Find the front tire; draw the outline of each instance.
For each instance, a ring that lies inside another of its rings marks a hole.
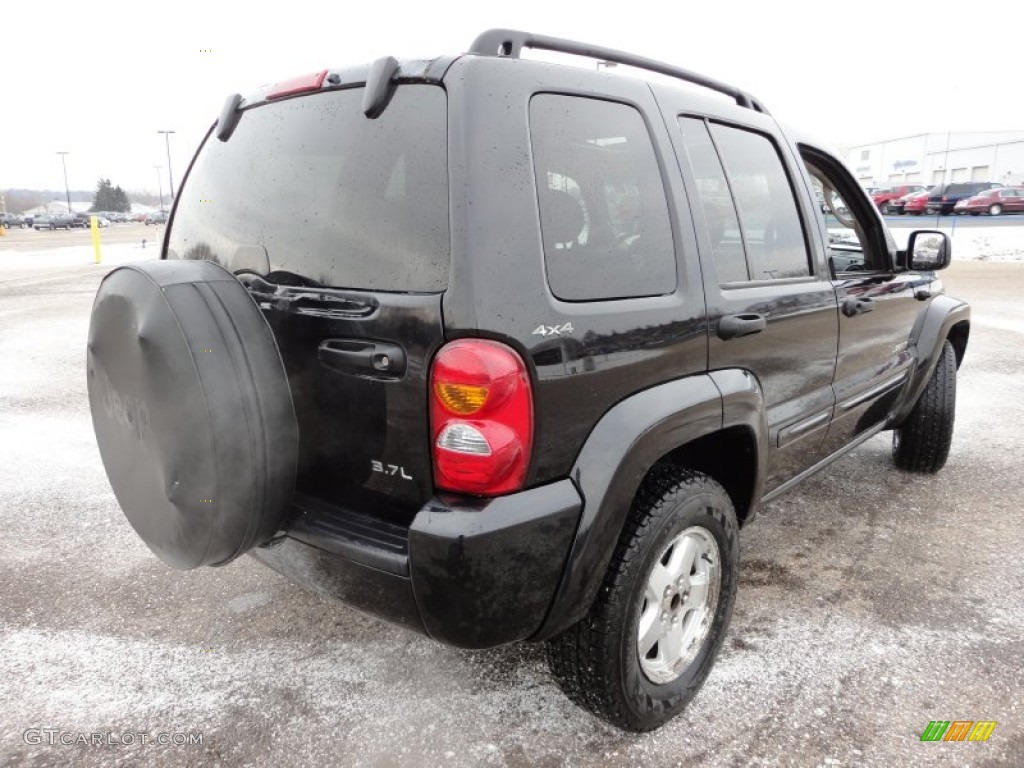
[[[620,728],[640,732],[654,730],[681,712],[699,691],[709,673],[725,635],[735,601],[738,558],[738,526],[731,499],[722,486],[701,472],[657,466],[644,482],[634,502],[600,590],[588,614],[580,622],[548,642],[548,661],[556,680],[573,701]]]
[[[955,411],[956,381],[956,358],[952,345],[946,340],[936,368],[919,400],[907,418],[893,433],[893,458],[897,467],[904,470],[923,473],[936,473],[946,464],[952,441]]]

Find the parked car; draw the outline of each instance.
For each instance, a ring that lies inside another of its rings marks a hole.
[[[885,187],[877,190],[871,194],[871,199],[883,214],[890,214],[898,212],[893,202],[907,195],[926,190],[924,186],[919,184],[902,184],[889,187]]]
[[[887,202],[888,214],[891,215],[903,215],[905,203],[914,195],[921,193],[919,192],[913,192]]]
[[[68,230],[74,226],[74,217],[70,214],[55,214],[41,215],[34,218],[33,223],[33,228],[37,230],[48,229],[46,230],[64,229]]]
[[[1024,187],[1005,187],[983,191],[978,194],[960,201],[956,204],[959,212],[975,215],[986,213],[994,216],[1006,213],[1020,212],[1024,211]]]
[[[154,225],[167,223],[168,217],[167,213],[163,211],[157,211],[149,214],[145,217],[144,221],[146,225]]]
[[[7,229],[16,228],[24,228],[27,226],[23,217],[12,213],[0,213],[0,225]]]
[[[959,200],[969,197],[986,190],[1003,187],[1002,184],[991,182],[964,182],[944,185],[930,191],[927,206],[927,213],[945,215],[953,212],[956,204]]]
[[[909,215],[921,215],[927,212],[927,208],[929,197],[936,191],[937,187],[911,195],[903,202],[902,209],[903,213]]]
[[[545,640],[551,672],[573,700],[625,730],[650,731],[680,713],[701,687],[722,647],[739,583],[738,531],[760,508],[883,430],[891,430],[895,466],[923,474],[940,470],[952,444],[957,370],[968,344],[970,307],[945,294],[937,273],[950,263],[950,238],[938,231],[915,231],[898,253],[878,211],[834,151],[770,115],[758,99],[731,85],[636,55],[541,35],[495,29],[481,34],[465,54],[426,61],[380,59],[367,68],[336,69],[286,81],[229,99],[186,174],[158,261],[133,263],[108,272],[94,301],[86,353],[92,421],[108,478],[128,520],[154,553],[178,570],[226,564],[245,553],[299,582],[441,642],[465,648]],[[524,46],[576,54],[673,75],[681,86],[520,58]],[[830,243],[814,190],[849,239]],[[880,467],[864,489],[866,502],[886,481]],[[708,99],[694,84],[729,97]]]
[[[110,226],[110,221],[100,213],[81,212],[83,213],[75,213],[73,226],[81,228],[87,228],[91,227],[91,216],[97,216],[97,226],[101,228]]]

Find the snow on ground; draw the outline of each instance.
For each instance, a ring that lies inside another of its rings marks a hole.
[[[902,249],[906,247],[909,236],[916,229],[926,229],[944,232],[952,239],[953,260],[1014,261],[1024,261],[1024,228],[1015,226],[958,227],[954,218],[951,225],[911,227],[890,227],[890,231],[898,247]],[[844,228],[829,228],[830,235],[848,236],[852,230]]]
[[[95,253],[92,245],[79,245],[62,247],[45,250],[3,250],[0,254],[0,268],[9,267],[66,267],[95,263]],[[160,250],[160,238],[147,242],[145,249],[139,243],[122,243],[101,246],[101,264],[122,264],[142,260],[159,258]]]
[[[951,237],[953,248],[953,258],[957,260],[1024,261],[1024,228],[1013,226],[957,227],[957,219],[953,218],[952,224],[935,227],[922,226],[921,229],[932,229],[943,232]],[[905,247],[910,234],[915,228],[903,227],[894,227],[889,229],[900,248]]]

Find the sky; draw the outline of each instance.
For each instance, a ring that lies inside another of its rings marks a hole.
[[[626,50],[662,60],[729,82],[754,94],[779,118],[836,145],[852,145],[927,132],[1024,129],[1024,107],[1019,96],[1019,62],[1024,52],[1019,3],[997,1],[969,4],[933,0],[916,3],[781,0],[696,2],[523,0],[507,3],[418,2],[328,3],[299,0],[261,5],[222,0],[179,0],[165,4],[112,1],[89,6],[67,0],[48,0],[45,24],[22,21],[0,28],[0,75],[5,85],[0,101],[0,188],[64,188],[60,151],[65,151],[70,189],[94,189],[100,176],[129,190],[166,191],[169,184],[167,145],[159,130],[175,130],[169,139],[171,176],[177,186],[202,138],[228,95],[322,69],[369,62],[379,57],[422,58],[464,51],[479,32],[492,27],[517,28]]]

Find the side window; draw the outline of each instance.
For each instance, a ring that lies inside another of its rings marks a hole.
[[[871,201],[856,193],[856,184],[835,160],[812,148],[801,146],[801,156],[809,175],[822,212],[828,236],[828,255],[833,271],[837,273],[871,271],[882,271],[888,269],[888,253],[883,248],[879,240],[878,225],[867,211]]]
[[[629,105],[590,98],[540,93],[530,101],[530,125],[547,279],[553,294],[564,301],[580,301],[672,294],[676,287],[676,264],[667,200],[653,145],[641,114]]]
[[[721,155],[737,207],[752,280],[760,280],[805,277],[811,274],[806,241],[794,194],[784,166],[774,143],[764,135],[726,125],[711,123],[711,131]]]
[[[680,117],[678,121],[689,161],[696,182],[698,199],[702,209],[712,249],[719,284],[750,280],[739,222],[726,177],[705,122],[698,118]]]

